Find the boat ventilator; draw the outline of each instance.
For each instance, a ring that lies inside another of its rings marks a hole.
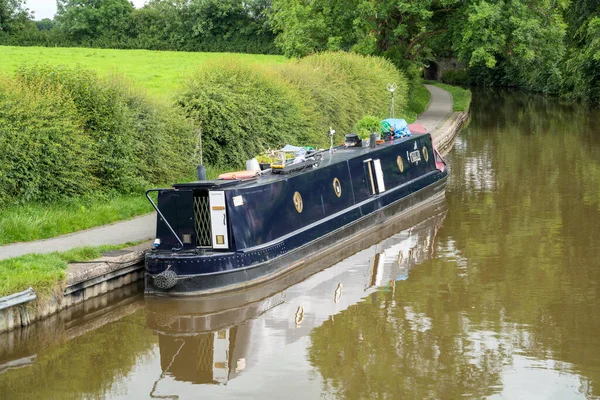
[[[211,222],[210,207],[208,193],[204,193],[194,196],[194,215],[196,235],[197,240],[196,245],[199,247],[211,247],[212,243],[212,235]]]

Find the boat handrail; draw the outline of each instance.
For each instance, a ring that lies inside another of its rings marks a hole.
[[[148,189],[145,193],[146,197],[158,214],[162,219],[178,242],[179,242],[180,246],[179,248],[173,248],[172,251],[179,251],[183,249],[184,245],[183,243],[170,224],[158,208],[149,195],[150,192],[159,192],[165,190],[174,190],[170,188],[168,189],[162,188],[157,188],[153,189]]]

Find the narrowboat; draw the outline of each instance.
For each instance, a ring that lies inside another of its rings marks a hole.
[[[293,160],[263,171],[246,171],[228,174],[222,179],[175,184],[172,188],[148,190],[146,195],[157,211],[157,233],[154,247],[145,257],[145,289],[148,294],[179,296],[209,294],[237,289],[265,282],[314,261],[332,251],[344,250],[348,256],[360,250],[356,244],[362,236],[371,234],[382,226],[413,207],[444,195],[448,171],[444,162],[433,146],[431,135],[425,132],[422,126],[409,126],[412,134],[390,139],[369,147],[355,146],[350,143],[325,150],[305,154],[301,160]],[[148,195],[157,191],[157,205]]]
[[[149,297],[145,298],[147,326],[157,333],[162,371],[161,378],[168,374],[173,380],[203,384],[224,384],[257,366],[276,351],[307,336],[326,321],[345,313],[347,309],[379,290],[388,291],[401,291],[410,281],[410,272],[422,263],[432,258],[437,234],[443,223],[446,213],[445,202],[441,199],[412,212],[394,224],[383,240],[379,229],[376,239],[360,251],[336,264],[318,262],[296,270],[292,273],[247,290],[216,294],[212,296],[160,299]],[[167,390],[160,382],[156,387]]]

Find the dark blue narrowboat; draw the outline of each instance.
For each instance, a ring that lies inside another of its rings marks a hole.
[[[151,189],[158,193],[157,216],[157,236],[154,249],[147,253],[145,261],[146,275],[146,293],[171,295],[175,296],[212,293],[236,289],[265,282],[342,248],[350,255],[360,250],[355,244],[362,235],[372,234],[383,225],[422,203],[443,196],[448,172],[444,162],[434,149],[430,134],[415,134],[386,141],[373,147],[338,147],[308,155],[304,162],[287,167],[285,171],[267,170],[252,177],[230,176],[226,179],[208,180],[178,184],[168,189]]]

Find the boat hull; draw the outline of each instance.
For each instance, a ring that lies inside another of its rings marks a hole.
[[[146,293],[156,295],[181,296],[214,294],[256,285],[275,279],[307,264],[317,262],[335,253],[340,255],[340,259],[355,253],[372,243],[367,243],[371,237],[378,237],[377,232],[396,223],[408,214],[444,196],[447,177],[447,171],[438,171],[422,177],[411,184],[391,190],[379,196],[345,211],[304,231],[257,249],[250,249],[243,253],[226,253],[215,256],[204,256],[192,253],[153,253],[147,256]],[[156,274],[168,268],[178,272],[176,284],[168,289],[162,289],[156,285]],[[202,264],[209,262],[220,262],[216,258],[234,267],[223,271],[204,273],[193,273],[193,271],[202,271]],[[340,222],[351,220],[340,226]]]

